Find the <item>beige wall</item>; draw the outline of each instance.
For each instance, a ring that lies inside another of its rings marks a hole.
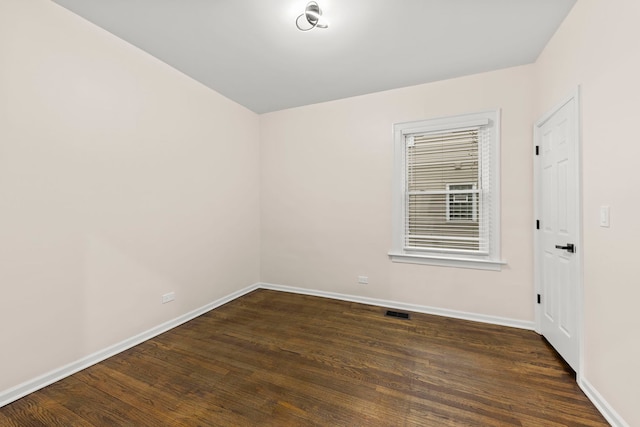
[[[540,116],[569,94],[576,86],[581,85],[582,109],[583,182],[585,326],[584,377],[631,426],[640,425],[640,393],[637,388],[640,381],[640,341],[639,337],[640,321],[637,306],[640,295],[637,264],[640,233],[636,219],[640,206],[637,190],[638,178],[634,174],[638,169],[640,154],[640,141],[637,130],[640,114],[638,99],[640,95],[640,25],[640,3],[636,0],[579,0],[573,10],[537,61],[536,70],[538,90],[536,116]],[[599,208],[603,205],[611,206],[611,228],[599,228]]]
[[[264,282],[376,298],[533,322],[532,245],[532,156],[533,65],[498,71],[261,115],[261,266],[261,278]],[[502,107],[502,257],[509,263],[499,272],[393,263],[386,254],[391,248],[392,127],[394,123],[488,110]],[[357,275],[369,276],[369,285],[357,284]]]
[[[634,306],[639,294],[634,266],[640,232],[633,217],[638,206],[631,173],[640,154],[634,131],[640,112],[636,99],[640,89],[638,54],[640,3],[634,0],[580,0],[536,64],[257,116],[47,0],[0,0],[0,361],[0,392],[259,281],[383,299],[528,321],[533,321],[532,246],[532,123],[580,84],[582,88],[584,163],[585,378],[630,425],[640,425],[636,384],[640,381],[640,341],[635,338],[640,322]],[[502,107],[502,257],[508,262],[502,272],[483,271],[391,263],[386,255],[391,246],[391,127],[393,123],[484,110]],[[611,205],[611,229],[598,227],[598,207]],[[177,301],[161,306],[160,295],[173,290]],[[369,276],[369,285],[357,285],[357,275]]]
[[[256,115],[47,0],[0,0],[0,290],[0,392],[223,297],[259,280],[259,158],[258,153],[259,121]],[[175,290],[177,300],[164,306],[160,302],[161,294]]]

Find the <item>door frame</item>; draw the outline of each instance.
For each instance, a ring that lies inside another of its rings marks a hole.
[[[563,107],[571,101],[575,101],[575,117],[571,125],[576,139],[576,154],[575,177],[577,184],[577,204],[576,221],[577,233],[575,242],[577,249],[575,256],[578,270],[576,288],[576,330],[578,345],[578,365],[576,371],[576,380],[580,381],[583,368],[584,346],[584,335],[583,320],[584,316],[583,263],[583,201],[582,158],[581,109],[580,86],[578,86],[566,97],[536,121],[533,127],[533,162],[534,216],[533,226],[534,234],[534,293],[533,297],[534,307],[535,330],[538,334],[542,334],[542,306],[537,301],[537,295],[541,293],[542,288],[541,283],[541,239],[536,226],[536,220],[540,218],[540,213],[542,190],[540,168],[540,156],[535,155],[536,146],[541,146],[541,136],[540,128]]]

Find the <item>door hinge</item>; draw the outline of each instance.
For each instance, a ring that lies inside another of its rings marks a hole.
[[[540,228],[540,220],[536,220],[536,229],[539,230]]]
[[[535,155],[538,156],[539,154],[539,147],[537,144],[535,147]]]
[[[537,303],[540,304],[541,304],[541,294],[537,294]]]

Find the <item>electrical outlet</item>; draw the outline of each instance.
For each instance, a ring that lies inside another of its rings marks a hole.
[[[170,292],[162,295],[162,304],[164,304],[172,301],[175,300],[175,292]]]
[[[368,284],[368,277],[366,276],[358,276],[358,283],[361,284]]]
[[[600,226],[603,227],[610,227],[610,207],[608,206],[601,206],[600,209]]]

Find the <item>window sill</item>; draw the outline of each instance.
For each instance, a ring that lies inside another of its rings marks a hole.
[[[465,258],[442,257],[431,255],[424,255],[389,252],[389,256],[392,262],[419,264],[473,269],[499,271],[501,271],[502,266],[507,264],[506,261],[480,260]]]

